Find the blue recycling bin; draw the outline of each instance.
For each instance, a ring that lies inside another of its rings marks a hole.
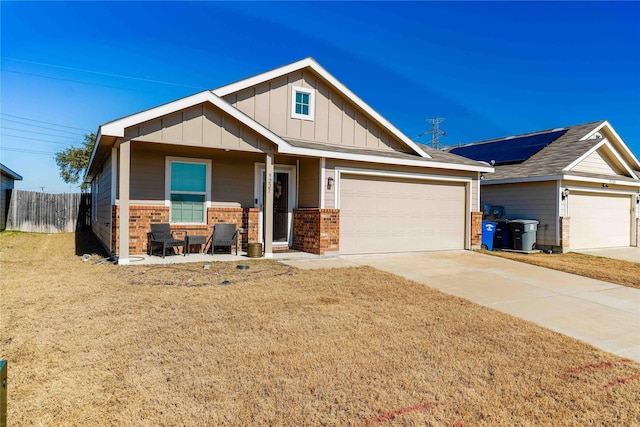
[[[489,221],[482,221],[482,247],[488,249],[486,250],[493,251],[493,244],[494,234],[496,230],[497,223]]]

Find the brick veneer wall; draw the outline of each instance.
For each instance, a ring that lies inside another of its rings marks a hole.
[[[560,229],[559,231],[560,237],[560,248],[562,252],[568,251],[570,247],[570,217],[560,217],[559,225]]]
[[[302,251],[322,255],[331,252],[337,253],[339,249],[339,209],[322,209],[310,208],[308,209],[295,209],[293,212],[293,248]]]
[[[259,208],[243,208],[242,222],[242,226],[245,231],[245,233],[242,238],[242,248],[246,252],[248,243],[257,243],[259,240]]]
[[[471,237],[471,249],[479,249],[482,244],[482,224],[483,212],[471,212],[471,231],[470,229]]]
[[[197,225],[172,225],[172,230],[188,229],[188,234],[203,235],[209,237],[212,233],[214,224],[220,222],[236,224],[237,228],[243,228],[248,231],[240,237],[242,249],[246,250],[247,242],[258,242],[258,208],[229,208],[213,207],[207,209],[207,224]],[[170,208],[162,206],[130,206],[129,227],[129,251],[131,255],[146,254],[149,247],[148,234],[151,223],[169,223]],[[112,253],[119,254],[119,206],[112,206]]]

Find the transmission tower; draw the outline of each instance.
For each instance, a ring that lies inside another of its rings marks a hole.
[[[431,118],[426,120],[426,122],[431,124],[431,129],[420,134],[418,138],[426,134],[431,133],[431,140],[429,144],[432,148],[439,150],[444,147],[440,142],[440,136],[446,136],[446,132],[440,129],[439,125],[446,119],[442,118]]]

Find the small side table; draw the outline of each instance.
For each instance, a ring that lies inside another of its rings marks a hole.
[[[206,245],[206,236],[200,235],[187,235],[185,238],[185,244],[186,248],[185,252],[187,255],[190,254],[190,246],[193,245],[197,245],[195,244],[201,245],[201,248],[200,253],[202,253],[202,245]]]

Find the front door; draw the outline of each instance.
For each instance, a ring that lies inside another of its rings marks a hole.
[[[272,241],[275,246],[285,246],[289,245],[291,236],[292,214],[295,203],[295,167],[291,166],[276,166],[274,169],[273,231]],[[255,206],[260,208],[259,229],[260,242],[263,242],[263,231],[262,229],[263,217],[264,186],[265,174],[264,166],[258,165],[256,184],[255,190],[257,206]]]

